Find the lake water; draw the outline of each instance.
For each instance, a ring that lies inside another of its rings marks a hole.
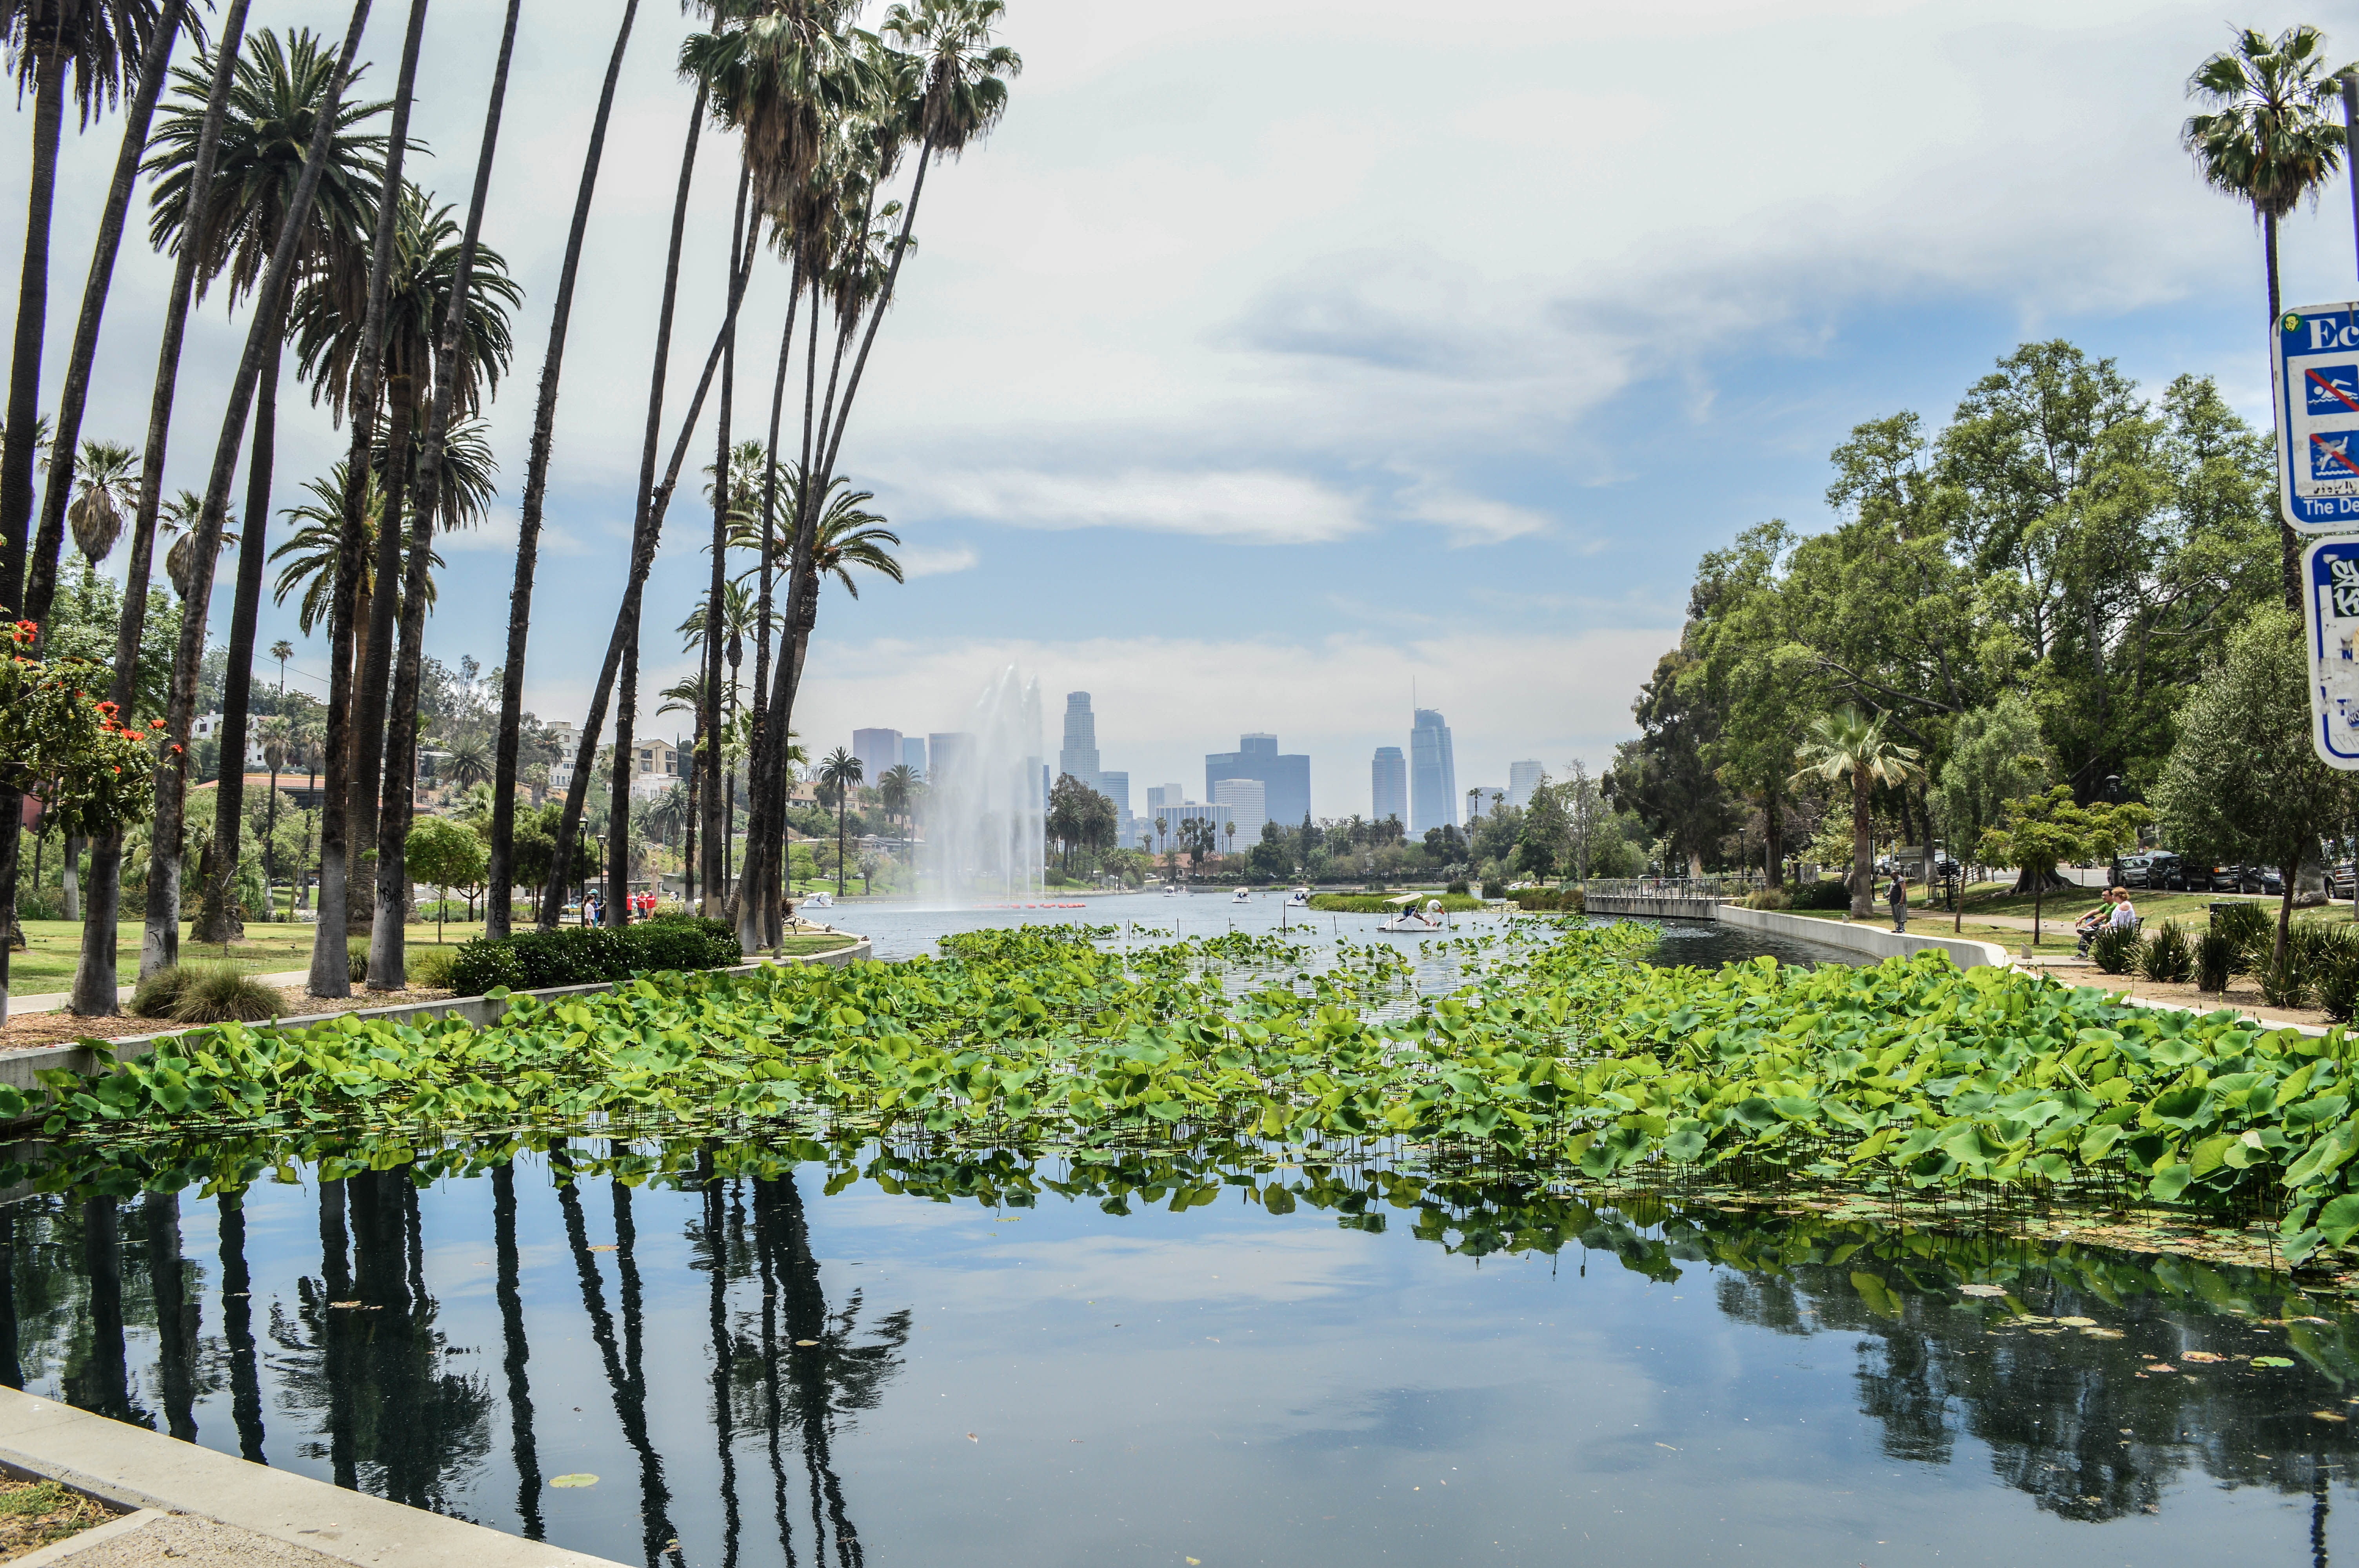
[[[271,1464],[627,1563],[764,1565],[1472,1563],[2288,1563],[2328,1561],[2353,1508],[2351,1430],[2353,1352],[2353,1322],[2282,1297],[2282,1281],[2180,1262],[1888,1233],[1809,1217],[1588,1209],[1504,1183],[1405,1191],[1346,1168],[1218,1173],[979,1161],[831,1182],[821,1165],[675,1188],[586,1179],[560,1191],[544,1155],[419,1190],[399,1173],[253,1187],[241,1209],[196,1196],[28,1200],[15,1207],[9,1249],[24,1387]],[[2003,1281],[2015,1304],[1961,1294],[1967,1278]]]
[[[1256,892],[1248,903],[1238,903],[1224,891],[1193,895],[1121,894],[1067,901],[1067,905],[1003,909],[938,910],[893,902],[851,903],[828,910],[805,910],[804,915],[869,936],[876,957],[889,960],[932,953],[942,935],[1002,925],[1072,923],[1127,928],[1142,939],[1214,935],[1234,930],[1252,933],[1299,932],[1308,938],[1390,943],[1413,952],[1430,937],[1414,934],[1387,934],[1378,930],[1384,917],[1287,909],[1282,892]],[[1794,963],[1856,961],[1857,954],[1819,944],[1795,941],[1708,922],[1658,921],[1663,937],[1652,961],[1710,966],[1766,954]],[[1508,915],[1451,915],[1452,933],[1465,935],[1497,930]]]
[[[626,1186],[595,1163],[634,1152],[584,1144],[420,1186],[399,1169],[323,1183],[307,1167],[256,1183],[241,1201],[141,1193],[127,1169],[113,1195],[32,1195],[5,1209],[0,1368],[29,1390],[279,1466],[649,1568],[1104,1564],[1359,1568],[1367,1563],[2128,1564],[2327,1563],[2354,1506],[2359,1322],[2288,1293],[2282,1278],[2075,1248],[1894,1229],[1808,1212],[1732,1214],[1624,1196],[1622,1209],[1496,1168],[1449,1175],[1351,1163],[1212,1165],[1189,1153],[1071,1159],[872,1148],[832,1167],[806,1146],[746,1167],[732,1151],[674,1151],[677,1174]],[[873,905],[840,912],[888,956],[923,951],[944,930],[1012,918],[1132,922],[1194,935],[1277,926],[1277,907],[1137,898],[1067,910],[951,916]],[[1825,957],[1713,926],[1668,925],[1663,961]],[[1454,984],[1451,955],[1420,960],[1420,989]],[[1341,916],[1324,935],[1366,942],[1375,921]]]

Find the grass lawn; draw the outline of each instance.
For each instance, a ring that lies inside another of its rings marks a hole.
[[[245,939],[224,947],[191,943],[186,923],[181,929],[180,952],[183,961],[228,962],[245,973],[273,973],[309,968],[315,929],[310,923],[247,923]],[[25,921],[28,950],[12,956],[10,989],[19,994],[70,990],[82,937],[80,923],[63,921]],[[143,926],[136,919],[118,925],[118,981],[126,985],[136,979]],[[442,941],[451,946],[482,933],[482,924],[452,922],[442,927]],[[407,926],[407,943],[413,947],[436,943],[436,926],[427,922]]]

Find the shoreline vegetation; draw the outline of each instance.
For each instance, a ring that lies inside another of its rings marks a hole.
[[[1116,953],[1100,945],[1107,927],[1001,927],[945,938],[942,958],[718,974],[646,975],[606,995],[521,1006],[500,1026],[391,1026],[348,1018],[307,1029],[213,1026],[88,1080],[52,1071],[45,1131],[60,1141],[69,1183],[130,1152],[224,1191],[320,1154],[397,1165],[432,1147],[566,1138],[802,1141],[822,1151],[910,1140],[948,1157],[961,1151],[1206,1150],[1289,1163],[1366,1155],[1533,1185],[1638,1190],[1931,1228],[1963,1227],[2188,1253],[2359,1290],[2341,1249],[2359,1233],[2359,1194],[2351,1190],[2353,1037],[2266,1029],[2233,1016],[2144,1010],[2019,971],[1958,971],[1940,954],[1812,971],[1758,958],[1712,971],[1642,963],[1648,928],[1532,921],[1422,946],[1460,967],[1463,989],[1426,997],[1402,949],[1338,943],[1331,962],[1286,939],[1234,934]]]

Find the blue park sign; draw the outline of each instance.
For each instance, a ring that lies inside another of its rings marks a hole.
[[[2279,318],[2272,346],[2280,505],[2287,522],[2299,531],[2332,534],[2359,533],[2359,303],[2296,307]]]
[[[2359,770],[2359,536],[2316,539],[2303,553],[2303,579],[2309,593],[2304,614],[2312,713],[2311,739],[2318,754],[2329,766],[2346,771]]]

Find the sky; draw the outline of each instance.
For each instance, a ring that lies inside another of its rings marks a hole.
[[[1065,691],[1091,691],[1104,768],[1201,790],[1203,756],[1261,730],[1310,755],[1320,815],[1368,810],[1372,748],[1406,744],[1413,696],[1452,725],[1460,784],[1506,784],[1510,761],[1608,762],[1655,659],[1674,643],[1697,557],[1766,517],[1827,528],[1827,454],[1856,423],[1912,408],[1938,429],[1970,383],[2023,341],[2065,336],[2155,390],[2183,371],[2212,375],[2249,420],[2268,422],[2261,243],[2247,211],[2201,186],[2178,141],[2187,74],[2230,35],[2207,4],[1504,3],[1455,24],[1408,0],[1203,0],[1186,7],[1010,0],[1005,36],[1026,63],[995,134],[928,178],[911,256],[853,416],[842,464],[900,535],[908,579],[826,596],[794,725],[816,755],[866,726],[957,730],[987,680],[1010,664],[1041,681],[1051,755]],[[670,207],[692,101],[671,63],[689,24],[665,0],[644,0],[626,58],[566,355],[526,692],[543,719],[581,719],[620,601]],[[484,235],[524,287],[515,366],[489,411],[504,489],[485,526],[450,537],[429,652],[500,661],[534,395],[582,154],[622,0],[527,0]],[[410,175],[444,201],[464,205],[503,7],[492,0],[436,0],[427,26]],[[139,228],[117,268],[84,436],[141,444],[168,268]],[[696,166],[666,449],[719,321],[736,159],[725,135],[706,135]],[[121,120],[68,137],[59,193],[44,407],[53,407]],[[201,488],[246,322],[217,291],[190,329],[167,486]],[[701,587],[710,512],[683,483],[647,592],[642,694],[690,672],[673,632]],[[2350,189],[2340,181],[2285,226],[2288,304],[2356,294]],[[342,455],[342,438],[290,373],[281,406],[275,509]],[[785,303],[784,268],[766,264],[745,302],[736,428],[760,416]],[[324,638],[301,639],[290,603],[264,606],[259,643],[295,639],[289,679],[325,692]],[[0,255],[22,253],[28,122],[0,166]],[[342,32],[349,8],[321,0],[255,0],[249,26]],[[363,88],[389,92],[406,5],[377,0]],[[2236,19],[2268,30],[2334,16],[2257,11]],[[225,636],[232,574],[222,571],[212,617]],[[2330,59],[2359,54],[2357,25],[2330,38]],[[676,723],[643,695],[641,732]]]

